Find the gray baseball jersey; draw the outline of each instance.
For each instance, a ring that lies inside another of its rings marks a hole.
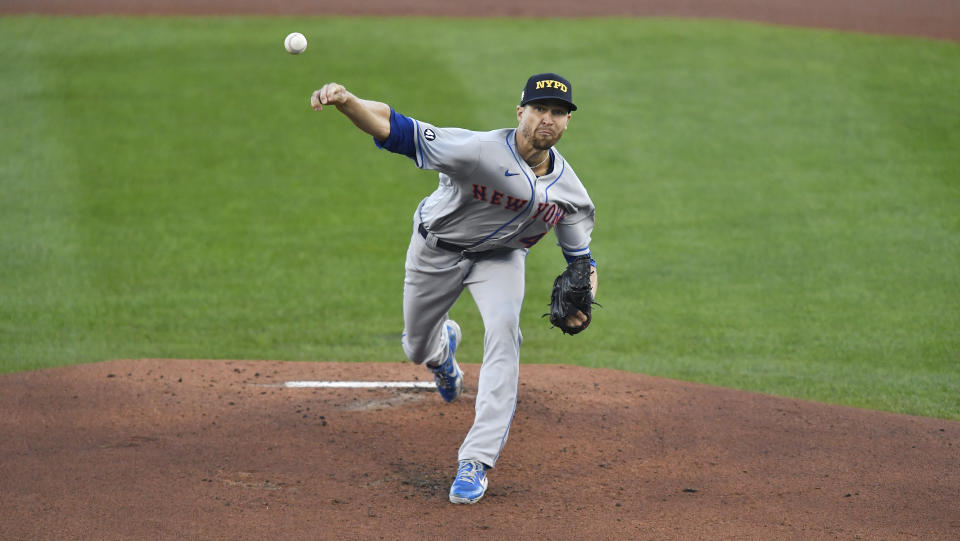
[[[405,265],[403,306],[404,324],[402,346],[409,359],[416,363],[438,363],[448,356],[451,340],[445,323],[450,309],[465,288],[470,290],[484,322],[484,351],[476,397],[474,422],[459,451],[459,460],[477,460],[494,467],[506,441],[516,406],[519,375],[520,315],[524,293],[524,264],[526,251],[553,229],[567,259],[587,254],[594,223],[594,205],[573,169],[556,149],[550,149],[551,171],[539,179],[517,152],[514,128],[480,133],[457,128],[440,128],[391,112],[391,136],[385,141],[376,141],[378,146],[411,157],[419,168],[439,171],[439,186],[420,203],[416,212]]]
[[[514,248],[531,248],[554,227],[560,247],[566,256],[587,255],[594,222],[594,205],[573,169],[556,149],[552,149],[553,168],[547,175],[538,178],[517,152],[513,128],[485,132],[476,132],[455,128],[438,128],[426,123],[415,121],[415,158],[418,168],[439,170],[439,184],[436,190],[424,200],[419,210],[419,219],[431,233],[444,240],[479,252],[499,247]]]

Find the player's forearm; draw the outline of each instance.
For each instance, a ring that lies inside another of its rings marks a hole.
[[[344,103],[336,105],[337,109],[351,120],[356,127],[381,141],[387,140],[390,133],[390,107],[385,103],[363,99],[352,96]]]
[[[327,83],[321,89],[314,91],[311,97],[311,106],[318,111],[322,110],[324,106],[333,105],[353,122],[360,129],[381,141],[386,140],[390,134],[390,123],[391,109],[387,104],[359,98],[351,93],[342,85],[338,83]]]

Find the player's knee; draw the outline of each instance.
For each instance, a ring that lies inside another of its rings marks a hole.
[[[405,334],[402,338],[401,342],[402,348],[405,354],[410,361],[416,364],[421,364],[431,359],[429,358],[436,352],[431,348],[430,340],[425,338],[419,339]]]

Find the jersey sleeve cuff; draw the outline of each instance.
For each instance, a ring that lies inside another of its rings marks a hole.
[[[582,250],[573,251],[569,252],[564,249],[563,254],[568,265],[576,259],[583,256],[588,256],[593,267],[597,266],[596,262],[592,256],[589,247]]]
[[[414,121],[410,118],[403,115],[391,108],[390,121],[390,133],[387,139],[383,141],[374,138],[374,142],[377,147],[383,149],[415,159],[416,154],[415,141],[415,132]]]

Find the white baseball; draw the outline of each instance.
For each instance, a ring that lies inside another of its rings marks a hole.
[[[284,45],[286,51],[292,54],[300,54],[306,50],[308,44],[304,34],[297,32],[292,32],[285,38]]]

